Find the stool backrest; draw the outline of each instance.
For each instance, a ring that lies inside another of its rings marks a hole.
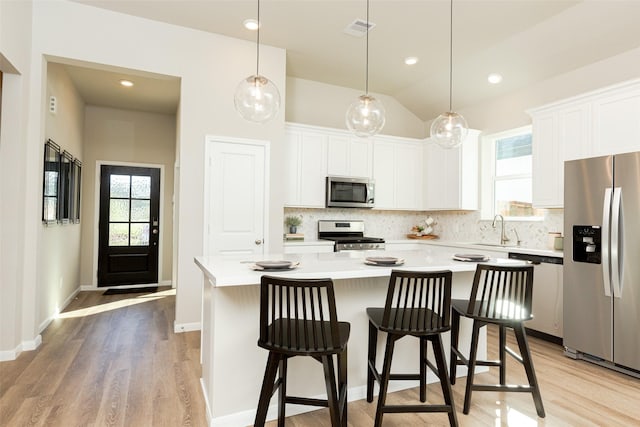
[[[259,344],[268,346],[300,351],[327,350],[340,348],[340,337],[336,311],[333,283],[331,279],[291,279],[264,275],[261,279],[260,308],[260,327]]]
[[[403,332],[409,334],[415,334],[444,331],[450,329],[450,314],[452,271],[418,272],[393,270],[390,278],[383,318],[381,326],[382,330],[390,330]]]
[[[500,266],[484,264],[479,264],[476,269],[468,310],[468,314],[492,319],[515,320],[527,320],[531,318],[533,278],[533,266]]]

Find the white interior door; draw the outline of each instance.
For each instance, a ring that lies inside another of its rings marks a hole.
[[[242,254],[263,253],[268,221],[266,205],[268,176],[268,142],[207,138],[207,152],[205,196],[205,228],[208,232],[208,237],[205,241],[205,253],[210,255],[221,254]]]

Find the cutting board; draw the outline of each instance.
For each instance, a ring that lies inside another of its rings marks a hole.
[[[414,234],[407,234],[407,237],[411,239],[429,240],[434,239],[438,239],[439,237],[439,236],[431,234],[429,235],[418,236]]]

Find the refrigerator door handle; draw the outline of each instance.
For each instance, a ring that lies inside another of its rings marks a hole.
[[[620,265],[619,261],[622,256],[619,245],[620,244],[619,240],[621,223],[620,219],[622,198],[622,187],[615,187],[613,194],[612,208],[611,229],[611,247],[610,251],[611,267],[611,273],[613,293],[615,298],[621,298],[621,286]]]
[[[610,262],[609,249],[610,219],[612,195],[612,188],[606,188],[603,203],[603,220],[601,238],[602,239],[601,243],[602,265],[604,292],[607,297],[611,296]]]

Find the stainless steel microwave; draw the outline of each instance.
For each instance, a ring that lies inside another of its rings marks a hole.
[[[373,208],[375,205],[375,184],[373,180],[368,178],[341,177],[337,176],[328,176],[326,179],[326,207],[333,207],[362,208]]]

